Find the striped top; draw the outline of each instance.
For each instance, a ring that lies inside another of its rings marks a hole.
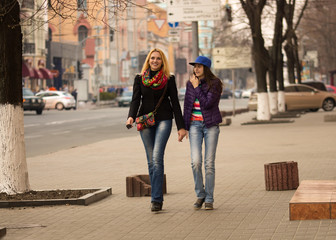
[[[189,120],[194,121],[203,121],[203,118],[200,106],[199,100],[196,98],[194,103],[193,104],[192,112],[191,115],[191,119]]]

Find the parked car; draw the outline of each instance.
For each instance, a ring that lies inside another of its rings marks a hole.
[[[221,99],[227,99],[232,98],[232,94],[233,95],[231,90],[229,89],[224,89],[221,96]]]
[[[242,96],[242,92],[244,91],[240,89],[236,89],[234,92],[235,99],[236,98],[241,98]]]
[[[318,111],[321,107],[325,111],[331,111],[334,109],[336,101],[336,94],[331,93],[326,91],[322,91],[312,87],[306,85],[300,84],[291,84],[285,87],[285,102],[286,110],[303,110]],[[249,110],[257,110],[257,94],[253,93],[249,99],[248,106]]]
[[[180,101],[183,101],[185,96],[186,90],[186,88],[180,88],[178,91],[178,97]]]
[[[35,96],[33,92],[29,89],[28,88],[24,88],[22,89],[23,97],[23,107],[24,111],[36,111],[36,112],[37,115],[41,115],[45,106],[45,103],[41,97],[37,96]]]
[[[256,92],[256,89],[254,88],[250,88],[252,89],[243,90],[241,97],[244,98],[249,98],[253,92]]]
[[[329,92],[336,93],[336,87],[331,85],[326,85],[328,93]]]
[[[310,80],[308,81],[303,81],[302,84],[310,86],[319,90],[326,91],[327,91],[326,85],[322,82],[320,81],[316,81]]]
[[[45,108],[48,109],[54,109],[61,110],[65,109],[68,110],[73,109],[71,108],[76,109],[76,102],[74,98],[70,93],[62,91],[43,91],[36,94],[36,96],[38,96],[42,97],[45,102]]]
[[[119,107],[128,106],[130,105],[132,98],[132,96],[133,92],[129,91],[122,91],[124,92],[120,95],[122,96],[117,97],[116,99],[118,103],[118,105]]]

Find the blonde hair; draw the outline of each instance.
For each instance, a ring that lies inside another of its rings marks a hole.
[[[158,52],[160,54],[162,61],[162,68],[164,75],[169,78],[170,76],[170,72],[167,59],[165,55],[162,51],[163,50],[157,49],[159,48],[155,48],[151,50],[147,56],[141,71],[141,74],[144,74],[145,70],[146,72],[149,67],[150,69],[149,61],[151,56],[153,52]]]

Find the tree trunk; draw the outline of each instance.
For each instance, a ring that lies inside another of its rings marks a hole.
[[[297,82],[300,83],[301,83],[302,79],[301,81],[301,76],[302,66],[299,58],[298,47],[297,37],[295,33],[294,34],[293,39],[294,43],[294,47],[293,47],[295,63],[296,68]]]
[[[278,94],[278,111],[280,112],[284,112],[286,111],[285,100],[285,93],[282,89],[281,92],[279,89]]]
[[[277,56],[276,57],[277,51],[275,51],[275,49],[277,46],[273,43],[273,47],[269,50],[270,56],[270,64],[268,73],[269,77],[269,90],[268,94],[269,98],[269,104],[270,114],[273,115],[277,113],[278,112],[277,95],[276,76]],[[277,30],[275,29],[274,29],[275,31]]]
[[[255,67],[256,76],[257,80],[258,104],[257,117],[258,120],[270,120],[271,118],[268,99],[267,94],[267,90],[266,75],[269,68],[269,64],[270,58],[268,52],[265,47],[261,26],[261,19],[262,11],[266,3],[266,0],[261,0],[257,3],[251,0],[245,0],[247,1],[240,0],[242,6],[249,20],[252,36],[253,42],[253,46],[252,50]],[[261,101],[265,101],[260,106]]]
[[[293,53],[292,48],[288,42],[288,40],[284,48],[284,49],[286,53],[287,59],[288,79],[289,83],[295,83],[295,64],[294,57]]]
[[[278,107],[285,103],[278,103],[278,95],[277,82],[283,86],[283,76],[278,72],[284,70],[279,68],[279,64],[282,68],[282,53],[281,55],[282,47],[282,39],[283,23],[285,0],[277,0],[276,3],[277,7],[275,23],[274,26],[273,45],[270,51],[271,62],[270,60],[271,65],[269,73],[270,91],[269,95],[270,103],[270,110],[271,114],[275,114],[279,111]]]
[[[0,148],[0,192],[11,194],[28,191],[29,187],[28,174],[25,151],[22,99],[22,37],[20,23],[20,10],[19,3],[15,0],[0,0],[0,8],[5,14],[0,16],[0,94],[0,137],[1,141]]]
[[[286,111],[285,106],[284,87],[283,67],[283,58],[282,49],[280,49],[278,56],[277,73],[278,87],[279,85],[278,96],[278,112],[284,112]]]

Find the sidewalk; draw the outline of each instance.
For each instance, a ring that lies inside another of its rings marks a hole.
[[[324,115],[336,114],[320,111],[315,113],[308,113],[294,119],[294,123],[276,124],[240,125],[256,116],[255,112],[241,113],[232,118],[232,124],[228,126],[220,126],[221,131],[216,161],[215,210],[209,211],[192,209],[195,198],[190,161],[189,142],[185,139],[181,144],[177,140],[176,128],[173,129],[165,154],[165,172],[167,176],[167,191],[162,212],[158,214],[150,213],[150,197],[130,198],[126,197],[126,176],[138,174],[147,174],[147,168],[144,149],[139,136],[108,140],[88,145],[27,159],[31,188],[35,190],[112,187],[112,196],[88,206],[58,206],[29,208],[0,209],[0,226],[8,228],[4,240],[71,239],[108,239],[242,239],[336,239],[336,222],[331,220],[321,220],[289,221],[289,202],[295,191],[265,191],[264,168],[265,163],[284,161],[298,161],[299,181],[319,179],[336,180],[335,149],[336,122],[324,122]]]

